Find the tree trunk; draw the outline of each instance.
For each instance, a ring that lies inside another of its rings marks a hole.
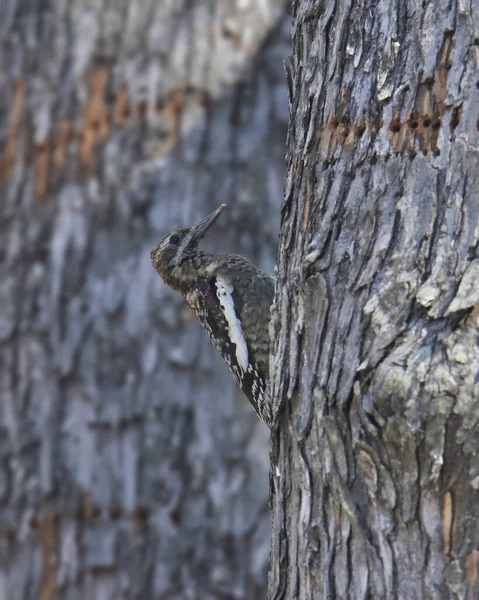
[[[274,267],[283,173],[288,101],[281,59],[289,52],[290,22],[284,15],[285,3],[276,0],[118,1],[48,0],[36,3],[13,0],[2,4],[0,23],[0,504],[0,598],[7,600],[40,599],[264,599],[270,528],[267,504],[267,434],[182,299],[165,288],[150,264],[150,251],[169,228],[194,222],[225,201],[230,206],[209,238],[210,249],[241,252],[269,271]]]
[[[479,2],[367,0],[361,3],[296,0],[293,10],[293,56],[288,66],[291,100],[286,180],[279,251],[277,297],[273,321],[272,392],[280,426],[272,435],[273,530],[269,598],[478,598],[479,557],[479,89]]]

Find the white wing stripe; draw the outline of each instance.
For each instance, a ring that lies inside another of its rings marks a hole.
[[[216,279],[217,295],[218,299],[228,325],[228,331],[230,339],[236,346],[236,357],[238,364],[245,373],[248,368],[248,353],[247,344],[242,329],[242,324],[236,313],[232,296],[233,286],[226,281],[223,277],[218,276]]]

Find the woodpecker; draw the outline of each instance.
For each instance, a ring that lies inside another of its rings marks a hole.
[[[226,206],[222,204],[219,208],[192,228],[177,228],[165,236],[151,252],[151,258],[154,268],[166,284],[183,296],[206,330],[213,345],[230,368],[237,382],[260,418],[270,427],[272,423],[271,405],[267,389],[267,382],[269,374],[269,331],[270,309],[273,302],[274,279],[239,254],[211,254],[198,248],[198,243],[215,222]]]

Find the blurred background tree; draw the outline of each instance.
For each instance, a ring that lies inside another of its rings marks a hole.
[[[165,287],[150,265],[149,251],[168,229],[193,223],[224,201],[229,205],[223,217],[204,243],[211,250],[240,252],[271,273],[274,266],[284,170],[284,150],[288,111],[282,60],[289,54],[290,23],[284,3],[277,0],[102,0],[11,1],[3,2],[0,24],[0,435],[0,598],[13,599],[264,598],[270,531],[267,503],[268,435],[182,299]]]

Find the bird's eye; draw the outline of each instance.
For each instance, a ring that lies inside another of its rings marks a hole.
[[[171,235],[169,240],[170,244],[176,245],[179,244],[180,240],[180,236],[176,234],[172,234],[174,235]]]

